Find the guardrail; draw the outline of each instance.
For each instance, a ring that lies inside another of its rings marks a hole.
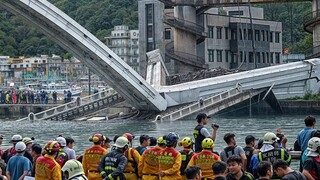
[[[155,122],[159,120],[164,121],[175,121],[193,114],[214,105],[219,103],[223,100],[237,95],[242,93],[243,92],[240,84],[237,84],[236,87],[226,91],[213,96],[205,99],[201,99],[197,102],[188,105],[175,110],[169,113],[162,116],[160,115],[156,116],[155,120],[153,121]]]
[[[69,120],[75,117],[82,116],[93,111],[98,110],[105,107],[105,106],[112,105],[118,102],[124,101],[123,97],[122,97],[118,94],[112,94],[107,90],[101,92],[82,98],[78,98],[75,100],[71,102],[63,104],[53,108],[35,114],[33,113],[29,113],[28,117],[17,120],[18,121],[31,120],[29,121],[40,120],[45,120],[49,119],[54,120]]]

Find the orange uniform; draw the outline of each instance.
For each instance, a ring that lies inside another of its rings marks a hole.
[[[212,165],[216,162],[217,162],[221,161],[220,157],[209,150],[205,150],[205,149],[201,151],[201,152],[194,155],[192,157],[189,163],[188,164],[188,168],[189,166],[193,166],[195,165],[200,167],[201,169],[202,174],[202,178],[214,179],[214,176],[212,170]]]
[[[62,178],[61,169],[60,165],[56,162],[53,156],[47,154],[43,156],[38,158],[37,158],[36,162],[35,175],[35,179],[40,180],[61,180]]]
[[[138,180],[138,176],[136,170],[137,168],[138,170],[139,159],[140,161],[140,155],[138,151],[132,148],[127,148],[129,149],[125,152],[125,156],[128,160],[127,166],[126,167],[124,171],[124,174],[127,180]]]
[[[165,176],[161,177],[161,180],[181,180],[180,170],[181,162],[181,156],[180,152],[179,152],[172,147],[167,147],[160,152],[159,161],[160,165],[159,163],[160,172],[164,170]]]
[[[139,164],[138,171],[139,169],[139,176],[142,177],[142,180],[158,180],[159,178],[158,173],[159,175],[159,160],[158,158],[162,149],[161,147],[157,146],[156,147],[148,149],[143,153],[140,159]]]
[[[84,154],[83,157],[82,163],[86,178],[87,176],[89,180],[101,180],[102,178],[99,173],[98,168],[100,161],[103,155],[107,154],[107,150],[101,147],[101,145],[93,145],[92,147],[87,149]]]

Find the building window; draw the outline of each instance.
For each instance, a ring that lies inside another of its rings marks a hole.
[[[210,62],[214,62],[214,50],[212,49],[208,49],[208,61]]]
[[[260,31],[259,30],[255,30],[255,41],[260,41]]]
[[[242,40],[243,38],[243,34],[241,29],[239,29],[239,39]]]
[[[269,60],[270,58],[269,59],[269,54],[270,53],[266,52],[266,61],[269,65],[270,61]]]
[[[228,27],[225,27],[225,39],[227,39],[228,41],[229,37],[229,31]]]
[[[265,35],[266,33],[266,41],[269,42],[269,31],[266,31]]]
[[[253,34],[252,29],[249,29],[248,32],[248,40],[252,40],[253,36]]]
[[[153,4],[146,4],[146,25],[147,43],[147,52],[154,50],[155,46],[154,45],[154,27],[153,23],[154,17],[154,9]]]
[[[243,62],[243,52],[241,50],[240,55],[240,62]]]
[[[222,62],[222,50],[217,50],[217,62]]]
[[[229,16],[238,16],[241,15],[239,16],[243,15],[243,11],[229,11],[228,14],[229,12]]]
[[[231,40],[237,40],[237,31],[235,30],[231,30]]]
[[[273,32],[270,32],[270,42],[273,42]]]
[[[170,40],[171,38],[171,28],[165,28],[165,38],[166,40]]]
[[[249,63],[253,63],[254,61],[254,59],[253,52],[249,52]]]
[[[275,62],[276,64],[280,64],[280,53],[275,53]]]
[[[214,27],[212,26],[208,26],[208,38],[214,38]]]
[[[265,60],[265,54],[266,53],[262,52],[262,62],[265,63],[266,63]]]
[[[265,31],[263,30],[261,30],[261,37],[262,41],[265,41]]]
[[[273,65],[274,61],[274,53],[272,51],[270,54],[270,61]]]
[[[275,35],[275,43],[280,43],[280,32],[276,32]]]
[[[217,39],[222,39],[222,27],[217,27]]]
[[[259,63],[260,63],[260,52],[256,52],[256,62]]]
[[[247,40],[247,29],[245,29],[244,28],[243,33],[244,40]]]
[[[229,50],[225,50],[225,62],[229,62]]]

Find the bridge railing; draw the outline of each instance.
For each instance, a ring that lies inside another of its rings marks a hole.
[[[194,113],[213,105],[213,104],[218,103],[225,99],[229,97],[234,96],[243,92],[240,84],[238,84],[233,88],[231,89],[220,93],[216,95],[199,101],[182,107],[174,110],[175,111],[169,112],[169,113],[162,116],[160,115],[158,115],[154,121],[160,120],[163,121],[173,121],[183,118],[181,117],[186,117],[193,114]]]
[[[45,118],[49,118],[53,116],[58,113],[59,113],[84,105],[98,100],[102,98],[111,98],[111,102],[114,99],[118,99],[120,96],[121,95],[115,94],[114,94],[113,90],[111,93],[109,90],[105,90],[82,98],[78,97],[78,98],[72,101],[55,107],[41,112],[35,114],[31,112],[32,113],[29,113],[28,117],[17,120],[17,121],[30,120],[36,120]]]

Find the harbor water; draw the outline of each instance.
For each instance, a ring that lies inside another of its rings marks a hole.
[[[175,132],[179,134],[181,140],[182,138],[187,136],[192,137],[193,129],[197,123],[195,118],[193,119],[186,119],[173,122],[159,122],[155,123],[147,120],[127,120],[91,121],[37,121],[33,122],[25,121],[20,122],[5,120],[0,120],[1,126],[0,134],[4,135],[4,140],[2,146],[10,146],[9,141],[11,136],[18,133],[24,137],[34,137],[36,142],[42,145],[61,134],[65,137],[70,136],[75,139],[74,149],[75,149],[77,155],[83,154],[84,150],[92,145],[88,140],[90,136],[96,133],[100,133],[106,135],[112,139],[116,135],[120,135],[124,133],[129,132],[136,136],[134,143],[134,146],[138,146],[139,142],[139,135],[143,134],[147,134],[156,138],[164,135],[170,132]],[[226,116],[215,116],[209,119],[207,127],[211,133],[212,131],[209,124],[216,123],[220,125],[218,132],[214,150],[220,152],[221,152],[226,145],[223,139],[223,135],[228,132],[231,132],[236,134],[237,143],[243,147],[245,145],[244,141],[245,137],[250,134],[258,138],[262,138],[265,133],[270,131],[275,132],[277,128],[282,128],[282,133],[286,135],[288,139],[287,147],[292,147],[298,133],[305,126],[304,121],[305,115],[283,116],[278,115],[276,116],[255,116],[250,118],[245,116],[239,117],[234,116],[230,117]]]

